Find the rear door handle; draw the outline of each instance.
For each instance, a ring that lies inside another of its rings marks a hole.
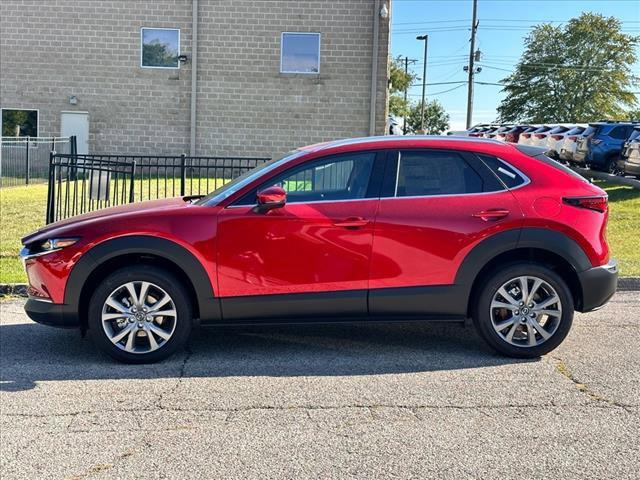
[[[491,209],[487,210],[484,210],[473,214],[473,217],[480,218],[485,221],[493,221],[501,219],[506,217],[510,214],[509,210],[503,209]]]
[[[350,217],[343,220],[339,221],[333,223],[334,226],[339,227],[350,229],[357,229],[366,226],[369,222],[368,220],[361,217]]]

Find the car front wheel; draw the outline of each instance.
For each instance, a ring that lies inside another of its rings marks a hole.
[[[169,356],[186,343],[190,334],[192,325],[192,310],[188,295],[178,282],[170,273],[152,266],[141,265],[121,269],[111,274],[100,284],[91,298],[88,315],[89,333],[99,348],[117,360],[128,363],[148,363],[161,360]]]
[[[573,298],[566,283],[556,272],[542,265],[525,263],[518,263],[496,270],[490,277],[478,295],[474,311],[474,320],[479,333],[492,348],[505,355],[520,358],[534,358],[552,351],[565,339],[571,327],[574,311]]]

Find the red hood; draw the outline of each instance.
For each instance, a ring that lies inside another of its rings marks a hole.
[[[69,230],[97,221],[107,219],[112,220],[116,220],[122,216],[144,213],[148,214],[169,209],[185,208],[191,205],[189,202],[185,202],[182,197],[171,198],[131,203],[119,206],[102,209],[76,216],[50,224],[36,231],[29,234],[22,238],[22,243],[25,244],[61,235],[69,235]]]

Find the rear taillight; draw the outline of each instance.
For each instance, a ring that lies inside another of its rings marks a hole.
[[[593,210],[600,212],[606,212],[608,204],[608,196],[596,196],[594,197],[567,197],[563,198],[563,203],[576,207],[583,208]]]
[[[562,135],[552,135],[552,138],[556,140],[561,140],[563,138]]]
[[[470,133],[469,136],[472,137],[478,137],[481,135],[478,133]]]
[[[547,135],[545,134],[535,134],[535,137],[540,139],[545,137]]]
[[[568,139],[574,141],[577,139],[577,136],[569,136]]]
[[[508,142],[514,142],[516,141],[516,137],[515,134],[511,133],[505,135],[505,141]]]
[[[531,134],[525,133],[526,134],[521,134],[526,138],[530,138]]]

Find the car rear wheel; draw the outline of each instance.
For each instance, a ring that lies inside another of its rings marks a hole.
[[[571,327],[574,311],[573,299],[565,281],[554,271],[542,265],[526,263],[519,263],[507,266],[492,273],[477,297],[474,312],[474,320],[479,333],[489,345],[502,354],[519,358],[534,358],[552,351],[565,339]]]
[[[128,363],[149,363],[161,360],[169,356],[186,343],[190,334],[192,325],[192,308],[187,294],[176,279],[168,272],[151,266],[139,265],[119,270],[108,276],[97,288],[90,301],[88,319],[90,335],[99,348],[117,360]]]

